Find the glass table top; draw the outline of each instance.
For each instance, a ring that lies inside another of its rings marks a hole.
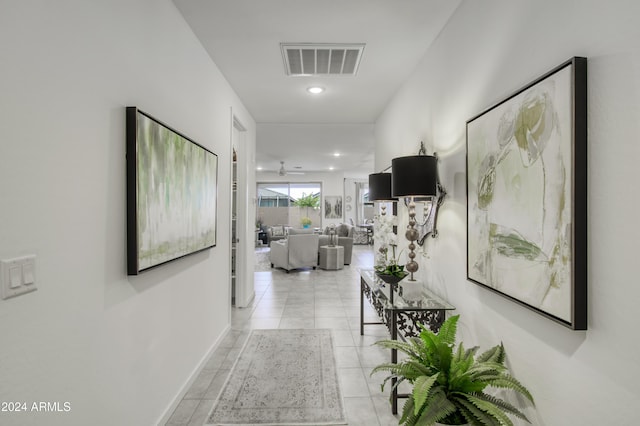
[[[392,286],[379,279],[375,274],[374,269],[360,269],[360,275],[367,285],[379,300],[386,305],[385,309],[412,310],[455,310],[455,307],[438,296],[423,287],[421,282],[417,281],[411,281],[407,278]],[[393,297],[390,293],[393,286]],[[393,304],[390,303],[393,299]]]

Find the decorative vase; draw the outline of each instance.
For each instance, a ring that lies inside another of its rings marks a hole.
[[[383,281],[388,284],[396,284],[406,277],[409,274],[405,273],[403,274],[405,275],[399,276],[391,274],[384,274],[376,272],[376,276],[380,278]]]
[[[309,224],[305,224],[304,223],[303,228],[308,228],[311,226]]]

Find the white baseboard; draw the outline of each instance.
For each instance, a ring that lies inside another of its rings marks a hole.
[[[182,400],[202,370],[213,353],[218,347],[223,338],[224,339],[231,329],[230,323],[223,331],[203,357],[201,359],[175,397],[172,402],[167,408],[157,423],[157,425],[162,426],[166,424],[176,408]]]

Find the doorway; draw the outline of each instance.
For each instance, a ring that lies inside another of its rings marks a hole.
[[[251,163],[249,149],[247,145],[247,130],[236,117],[232,115],[233,119],[231,133],[232,162],[231,173],[231,224],[230,228],[231,236],[231,277],[230,290],[232,306],[245,307],[250,304],[255,294],[253,275],[253,264],[255,232],[254,216],[248,188],[250,164]]]

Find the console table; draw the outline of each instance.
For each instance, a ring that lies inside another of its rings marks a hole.
[[[419,324],[423,324],[434,332],[438,331],[445,318],[445,312],[449,310],[455,310],[455,307],[436,295],[422,288],[422,283],[405,280],[395,285],[386,284],[376,276],[373,269],[361,269],[360,274],[361,279],[360,298],[360,334],[364,335],[364,325],[383,324],[387,326],[392,339],[405,339],[419,336],[420,332]],[[380,322],[364,322],[364,300],[365,296],[376,311],[381,320]],[[396,387],[396,379],[392,379],[392,414],[398,414],[398,398],[407,398],[409,394],[398,394]],[[391,363],[397,363],[397,350],[391,349]]]

